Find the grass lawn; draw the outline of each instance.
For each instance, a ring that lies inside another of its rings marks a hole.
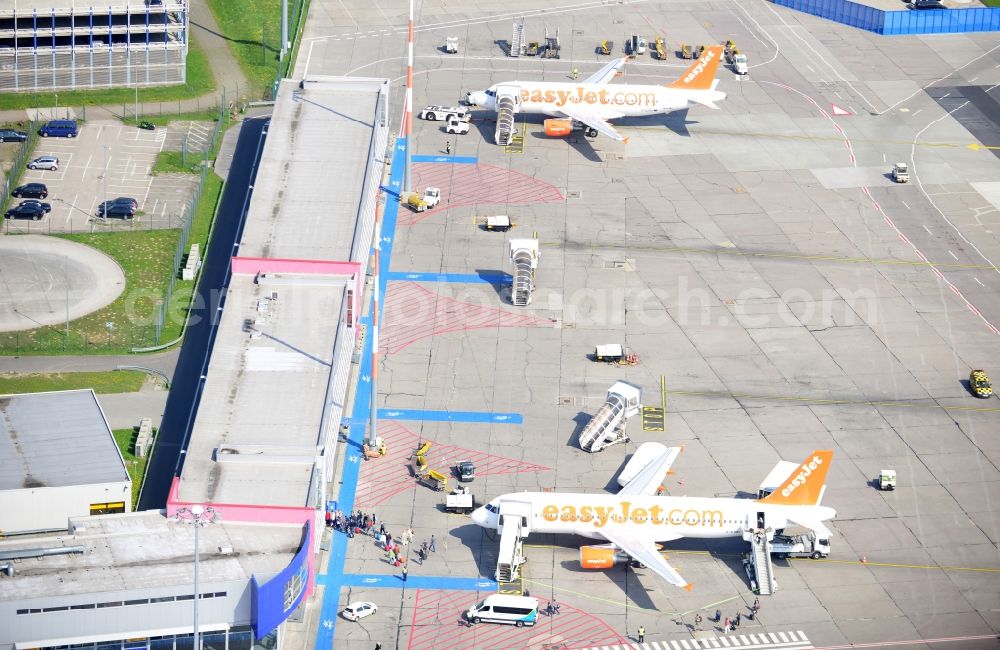
[[[126,104],[130,110],[136,100],[136,92],[134,88],[119,88],[79,91],[69,91],[34,93],[0,93],[0,110],[29,108],[37,106],[74,106]],[[138,102],[176,101],[195,97],[211,92],[215,88],[212,72],[207,56],[198,47],[197,42],[193,40],[189,49],[186,62],[186,83],[182,85],[146,88],[140,87],[138,91]]]
[[[136,507],[148,457],[142,458],[134,455],[134,442],[138,432],[138,427],[113,430],[113,434],[123,457],[125,464],[132,479],[132,511]],[[156,431],[154,428],[154,439]]]
[[[110,371],[100,372],[34,373],[0,373],[0,394],[14,394],[91,388],[97,393],[101,394],[135,392],[139,390],[147,377],[144,373],[136,371]]]
[[[209,5],[221,29],[230,39],[230,48],[254,88],[270,88],[278,73],[278,58],[281,41],[281,0],[260,0],[250,3],[227,0],[209,0]],[[298,2],[291,0],[289,4],[289,37],[294,41]],[[303,8],[308,8],[307,0],[302,1]],[[286,64],[292,57],[286,57]]]
[[[1000,7],[1000,0],[980,0],[982,4],[988,7]]]

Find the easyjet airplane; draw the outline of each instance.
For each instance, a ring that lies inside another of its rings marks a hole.
[[[541,113],[558,119],[545,119],[545,133],[550,136],[565,136],[571,132],[575,124],[583,125],[587,136],[595,137],[600,133],[619,141],[628,141],[606,121],[628,116],[641,116],[668,112],[685,108],[691,103],[698,103],[713,109],[718,108],[714,102],[725,99],[725,93],[715,90],[718,82],[715,76],[723,50],[721,46],[706,47],[703,54],[679,79],[665,86],[653,85],[608,85],[609,81],[618,73],[627,59],[622,58],[608,64],[581,83],[512,81],[494,85],[486,90],[467,94],[469,103],[495,111],[505,97],[509,98],[513,112]]]
[[[830,537],[830,532],[822,522],[835,516],[835,509],[819,505],[833,454],[832,450],[818,450],[809,455],[778,489],[761,500],[744,499],[659,496],[655,494],[682,447],[668,448],[659,443],[644,443],[632,458],[650,458],[634,473],[627,464],[618,482],[624,485],[617,495],[574,493],[511,493],[498,497],[472,513],[473,522],[485,528],[499,529],[504,514],[525,517],[522,527],[532,533],[574,534],[608,541],[606,545],[582,547],[579,552],[583,569],[609,569],[616,561],[627,560],[619,551],[650,568],[671,584],[690,590],[692,586],[660,554],[657,544],[686,537],[703,538],[741,536],[746,529],[763,526],[779,530],[793,523],[815,531],[819,537]]]

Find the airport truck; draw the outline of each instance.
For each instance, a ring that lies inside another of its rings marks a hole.
[[[771,543],[771,554],[782,558],[797,557],[810,557],[814,559],[826,558],[830,553],[830,539],[819,539],[813,531],[809,533],[791,536],[775,535]]]
[[[423,195],[416,193],[410,195],[407,200],[408,206],[416,212],[421,212],[434,207],[440,202],[440,189],[433,187],[427,187]]]

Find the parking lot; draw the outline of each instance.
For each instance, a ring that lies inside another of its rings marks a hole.
[[[191,150],[211,133],[209,124],[184,122],[150,131],[112,121],[91,121],[82,124],[77,138],[40,138],[33,157],[52,155],[60,158],[59,170],[25,170],[21,183],[42,182],[48,186],[52,211],[40,221],[8,220],[5,226],[8,232],[54,233],[67,232],[94,232],[123,229],[160,229],[180,227],[197,179],[191,174],[150,174],[160,150],[180,150],[183,137],[189,136]],[[98,207],[106,198],[131,197],[138,201],[138,212],[132,220],[98,218]]]

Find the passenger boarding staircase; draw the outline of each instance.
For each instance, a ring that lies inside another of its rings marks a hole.
[[[636,387],[624,382],[617,382],[608,390],[606,401],[581,432],[578,439],[579,445],[583,450],[594,453],[614,444],[628,442],[626,431],[626,422],[628,418],[638,413],[642,407],[640,403],[641,391]]]
[[[510,84],[497,86],[497,123],[495,133],[495,141],[497,145],[506,146],[510,143],[515,131],[514,123],[520,100],[520,87]]]
[[[513,239],[509,241],[510,251],[510,259],[514,268],[513,281],[511,292],[511,303],[516,306],[526,306],[530,303],[534,289],[534,270],[537,265],[539,254],[539,248],[538,241],[534,239]]]
[[[531,503],[502,501],[499,506],[500,510],[499,514],[500,522],[499,530],[501,534],[495,578],[499,583],[509,583],[518,579],[520,572],[520,567],[525,563],[526,559],[523,554],[523,540],[530,533],[531,509]]]
[[[519,57],[525,47],[524,36],[524,20],[522,18],[513,22],[513,28],[512,37],[510,43],[510,48],[509,55],[512,57]]]
[[[778,588],[774,577],[771,559],[771,543],[774,533],[774,529],[763,527],[763,513],[758,513],[757,525],[753,526],[753,522],[748,522],[748,526],[744,530],[743,538],[751,544],[751,551],[747,560],[755,577],[756,588],[760,595],[770,595]]]

